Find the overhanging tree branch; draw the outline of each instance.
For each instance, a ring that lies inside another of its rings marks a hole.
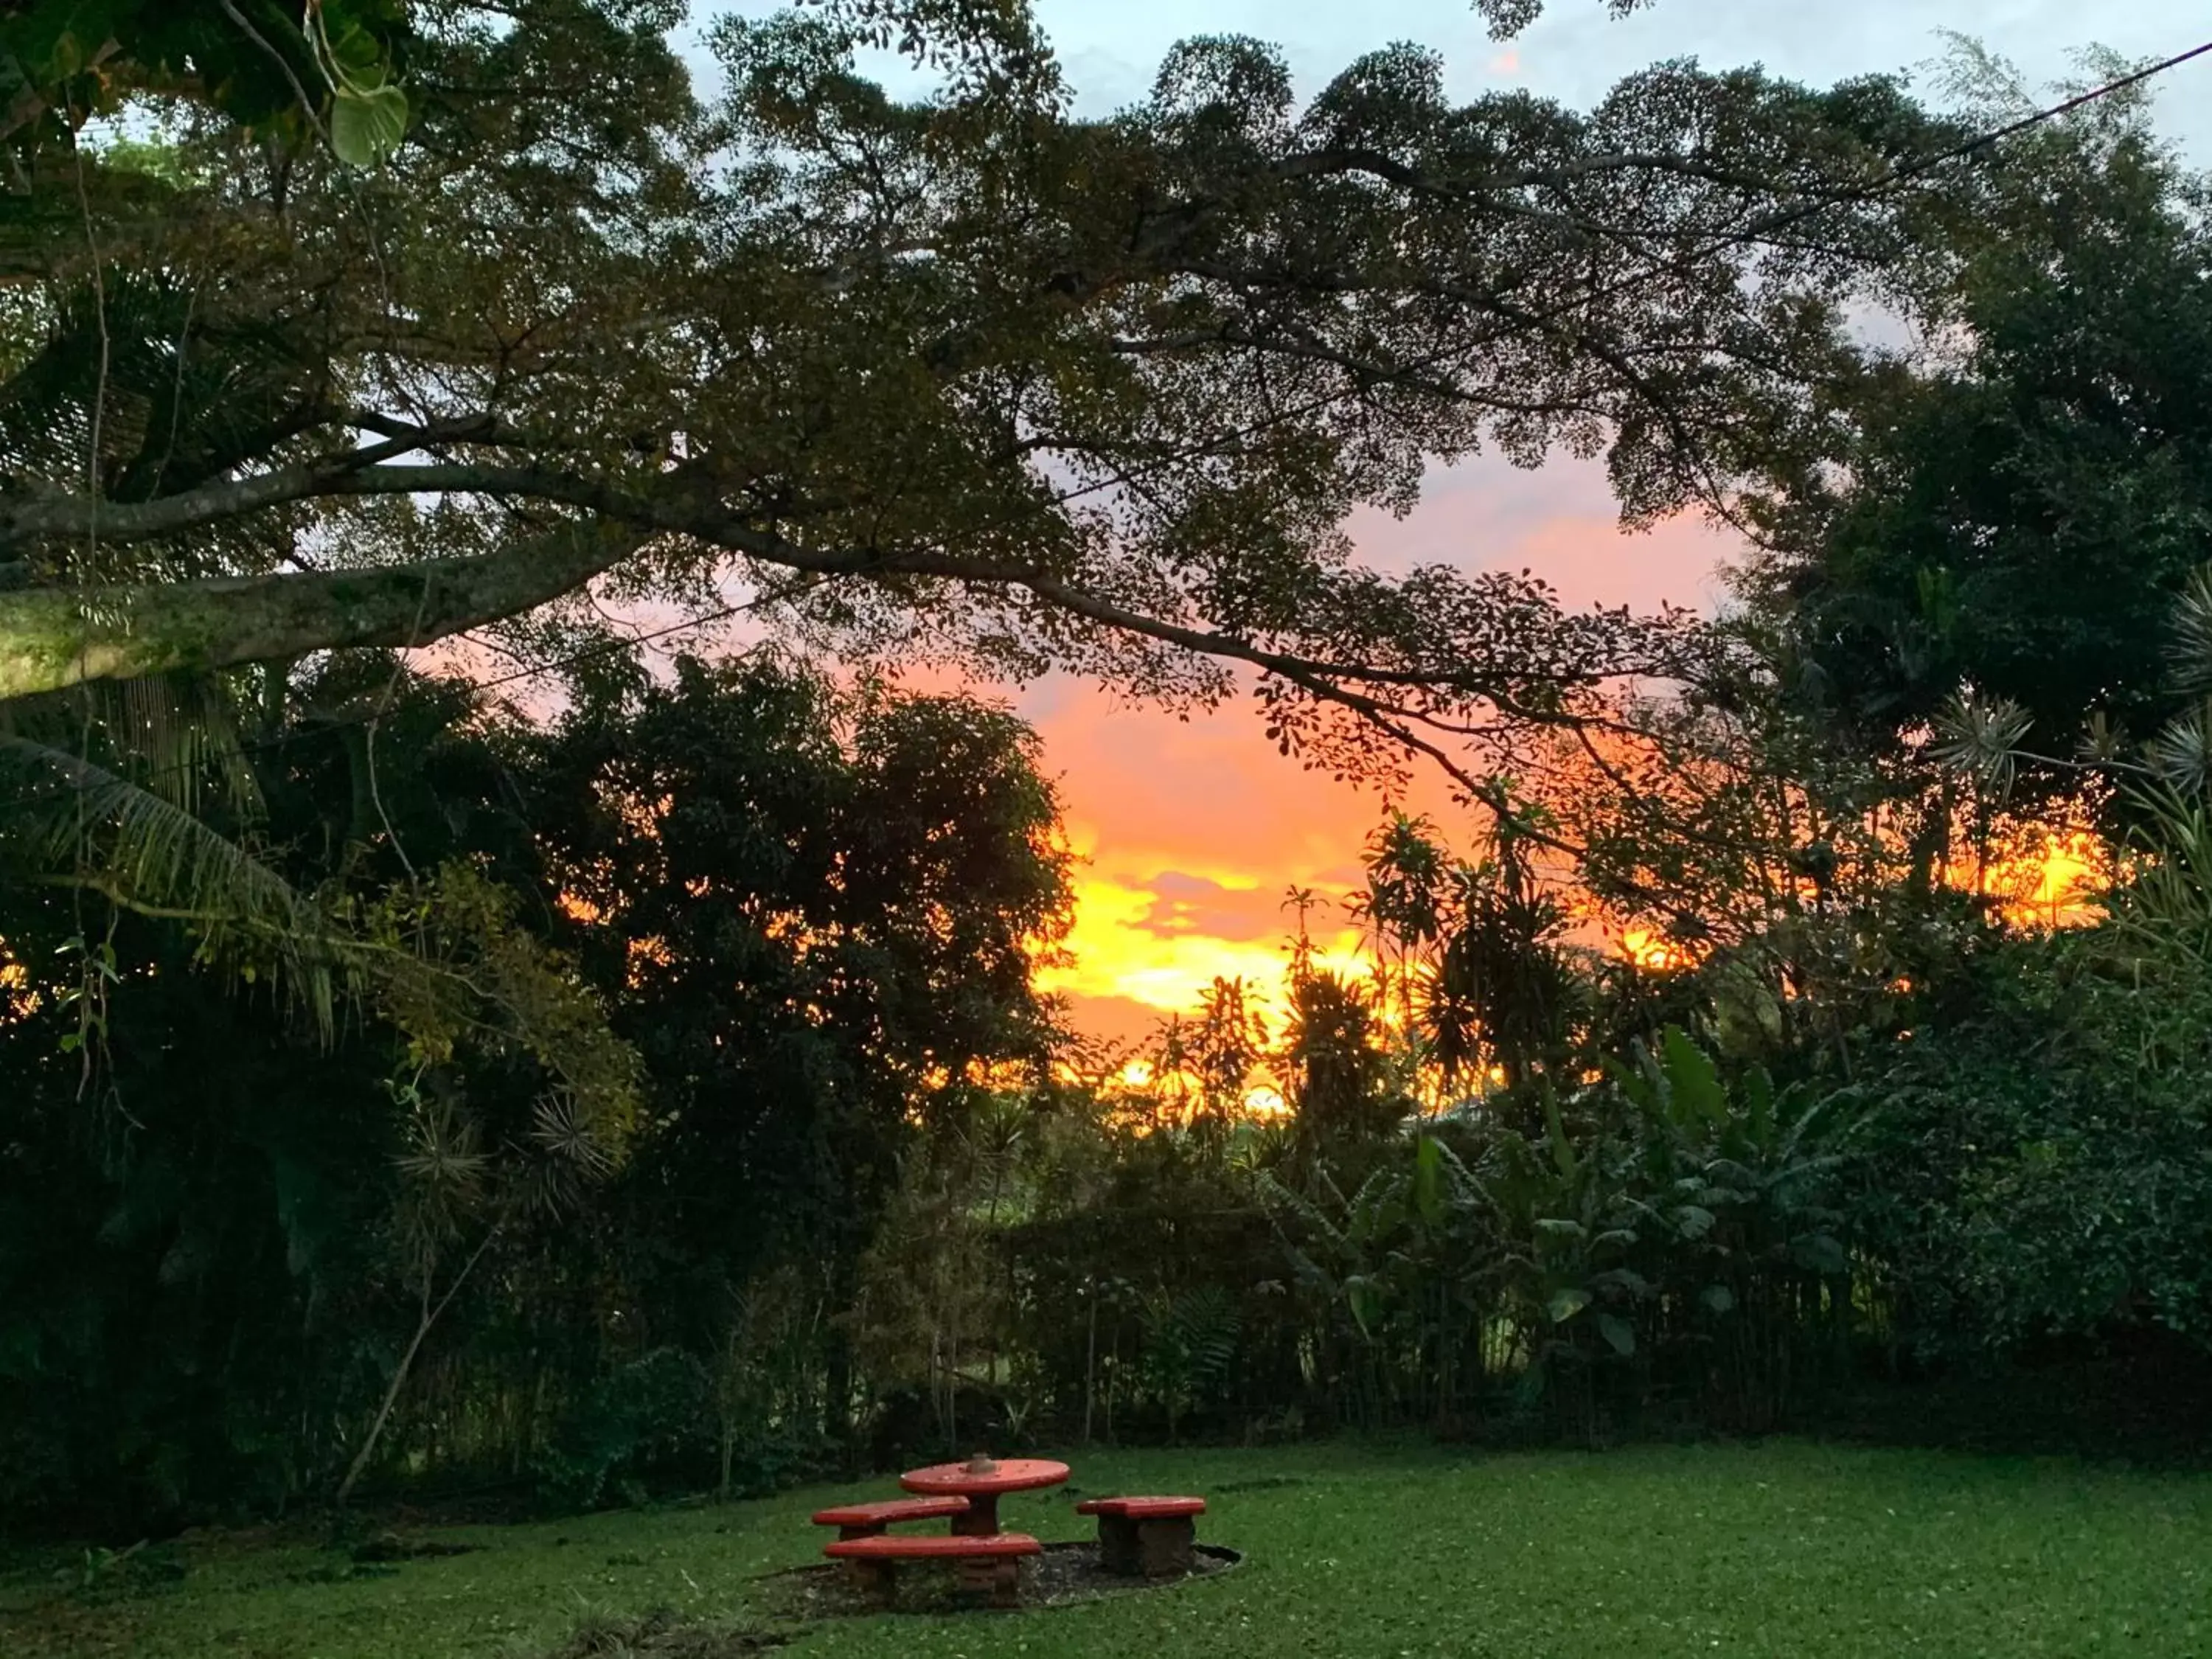
[[[213,669],[352,647],[412,648],[559,599],[636,551],[649,538],[638,532],[592,520],[575,523],[491,554],[368,568],[154,584],[105,590],[96,611],[73,589],[35,588],[0,592],[0,698],[20,696],[95,680],[134,678],[183,669]]]

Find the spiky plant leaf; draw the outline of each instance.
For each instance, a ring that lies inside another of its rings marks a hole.
[[[1466,951],[1448,950],[1437,967],[1422,971],[1416,986],[1416,1016],[1419,1029],[1426,1034],[1432,1058],[1448,1085],[1479,1073],[1484,1052],[1482,1012],[1478,988],[1474,981],[1474,962]]]
[[[2032,718],[2018,702],[2005,697],[1984,696],[1971,686],[1963,686],[1950,697],[1933,721],[1936,736],[1931,750],[1939,763],[1974,777],[2002,795],[2009,789],[2016,772],[2019,749],[2032,726]]]
[[[2146,758],[2158,775],[2174,788],[2189,794],[2202,793],[2212,781],[2212,705],[2201,705],[2171,720],[2145,746]]]
[[[2177,690],[2192,694],[2212,690],[2212,563],[2198,568],[2189,576],[2176,600],[2171,621],[2168,649],[2172,681]]]
[[[2201,962],[2212,957],[2212,814],[2202,793],[2186,793],[2164,780],[2138,786],[2129,793],[2138,822],[2131,838],[2135,853],[2124,881],[2115,888],[2107,903],[2112,920],[2122,933],[2150,948],[2150,960],[2177,953]]]
[[[2079,747],[2080,755],[2083,760],[2100,766],[2109,766],[2122,759],[2127,746],[2127,733],[2103,710],[2093,711],[2087,723]]]

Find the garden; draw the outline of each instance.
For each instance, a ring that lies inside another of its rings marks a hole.
[[[476,1659],[476,1656],[1105,1656],[1154,1649],[1230,1659],[1291,1650],[1370,1654],[1805,1655],[2195,1654],[2207,1641],[2212,1491],[2201,1479],[2094,1468],[2077,1462],[1773,1443],[1758,1447],[1645,1447],[1606,1454],[1445,1455],[1417,1446],[1102,1453],[1083,1461],[1106,1486],[1193,1482],[1216,1494],[1209,1529],[1246,1555],[1233,1571],[1206,1582],[1009,1614],[906,1613],[800,1622],[777,1604],[776,1574],[814,1558],[805,1512],[838,1489],[729,1504],[630,1510],[519,1526],[443,1526],[427,1534],[474,1552],[371,1568],[307,1538],[258,1535],[182,1540],[155,1562],[107,1568],[117,1582],[72,1599],[67,1619],[13,1626],[9,1651],[33,1659],[182,1659],[313,1654],[322,1659]],[[1046,1536],[1080,1534],[1068,1497],[1009,1500],[1008,1516]],[[55,1590],[28,1566],[0,1579],[1,1618]]]
[[[1334,69],[1243,35],[1184,40],[1132,101],[1104,110],[1025,0],[813,0],[774,14],[638,0],[39,0],[0,9],[0,1654],[38,1659],[725,1659],[731,1654],[2200,1654],[2212,1637],[2212,184],[2157,99],[2212,71],[2212,41],[2141,59],[2093,50],[2054,88],[1962,38],[1931,68],[1814,85],[1670,55],[1580,101],[1467,82],[1437,51],[1385,45]],[[1729,550],[1706,607],[1572,603],[1445,511],[1465,479],[1537,472],[1601,489],[1632,551],[1704,526]],[[1215,862],[1109,883],[1072,708],[1103,710],[1164,777],[1180,723],[1256,750],[1156,812]],[[1109,914],[1148,953],[1124,1006],[1082,988]],[[1543,40],[1575,0],[1480,0],[1494,43]],[[1324,835],[1253,779],[1291,777],[1358,818]],[[1449,523],[1450,556],[1413,559],[1378,526]],[[1640,29],[1703,0],[1657,0],[1583,25]]]

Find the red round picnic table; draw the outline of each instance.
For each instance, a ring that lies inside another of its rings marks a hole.
[[[928,1467],[902,1474],[899,1485],[910,1492],[930,1497],[958,1496],[969,1499],[969,1510],[951,1519],[951,1531],[962,1535],[988,1535],[999,1533],[998,1499],[1001,1493],[1050,1486],[1067,1480],[1071,1470],[1065,1463],[1045,1459],[1007,1459],[981,1468],[975,1460]]]

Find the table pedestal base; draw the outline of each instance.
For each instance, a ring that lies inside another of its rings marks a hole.
[[[996,1494],[970,1494],[968,1512],[951,1518],[950,1529],[955,1535],[973,1536],[987,1536],[995,1534],[1000,1531],[998,1516],[998,1499]]]

